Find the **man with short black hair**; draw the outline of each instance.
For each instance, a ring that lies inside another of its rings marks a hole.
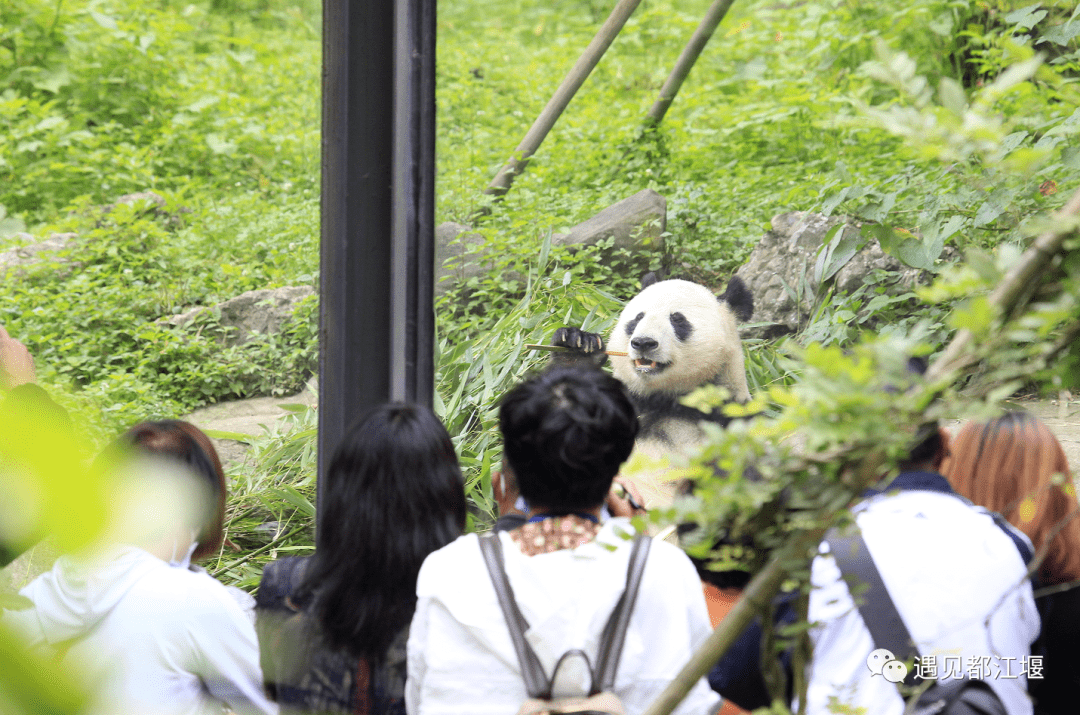
[[[626,518],[602,519],[602,507],[617,471],[630,454],[637,429],[637,415],[621,383],[600,370],[557,367],[524,382],[506,394],[499,412],[505,459],[530,507],[528,524],[497,534],[514,599],[529,625],[527,637],[547,677],[556,683],[555,695],[588,695],[592,678],[583,668],[562,667],[555,678],[556,662],[571,650],[581,649],[595,668],[603,629],[626,586],[634,528]],[[476,535],[468,534],[427,557],[417,583],[418,602],[409,637],[406,699],[409,715],[502,715],[515,712],[528,698],[519,661]],[[700,583],[689,559],[677,547],[657,541],[650,546],[612,689],[631,715],[641,713],[661,693],[711,631]],[[702,678],[675,712],[681,715],[712,713],[719,701]]]

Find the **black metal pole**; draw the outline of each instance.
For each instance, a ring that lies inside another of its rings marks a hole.
[[[436,13],[435,0],[397,0],[395,17],[395,65],[393,187],[393,251],[391,335],[391,398],[432,406],[434,390],[434,302],[435,102],[435,81]]]
[[[349,425],[363,410],[392,398],[431,404],[433,391],[434,121],[435,0],[396,0],[392,2],[359,2],[324,0],[321,244],[320,369],[318,476],[324,478],[332,453]]]

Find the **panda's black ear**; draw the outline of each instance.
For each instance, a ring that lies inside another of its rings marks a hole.
[[[753,314],[753,296],[741,278],[733,275],[725,291],[718,299],[727,303],[733,313],[740,322],[747,322]]]
[[[650,271],[643,276],[641,282],[641,288],[643,289],[661,281],[663,278],[658,271]]]

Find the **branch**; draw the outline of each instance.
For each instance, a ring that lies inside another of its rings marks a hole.
[[[217,570],[210,575],[217,579],[223,574],[232,570],[246,563],[256,556],[278,545],[282,542],[309,526],[308,524],[301,524],[290,531],[282,534],[263,546],[250,552],[244,557]]]
[[[1078,232],[1074,229],[1052,230],[1041,234],[1023,254],[1019,263],[1013,267],[998,286],[988,296],[989,303],[999,309],[1002,315],[1010,315],[1019,305],[1021,296],[1040,272],[1044,270],[1052,258],[1061,251],[1065,240]],[[969,330],[963,329],[957,333],[941,355],[927,371],[927,379],[934,382],[955,370],[961,370],[970,366],[975,360],[969,348],[974,336]],[[1080,213],[1080,190],[1078,190],[1056,214],[1054,218],[1063,219]]]
[[[644,715],[669,715],[686,696],[692,688],[730,648],[754,618],[770,604],[788,575],[787,564],[790,560],[804,562],[808,554],[814,552],[838,513],[833,513],[827,518],[825,525],[793,534],[791,539],[750,582],[735,605],[709,637],[694,653],[686,665],[644,713]],[[875,451],[865,457],[854,472],[854,490],[857,495],[878,478],[885,455],[880,451]]]
[[[805,550],[820,542],[824,529],[803,533],[787,545],[785,551],[775,557],[752,579],[735,605],[709,637],[693,654],[690,660],[643,715],[669,715],[686,696],[694,686],[730,648],[757,614],[763,612],[776,595],[787,576],[787,570],[784,565],[787,559],[805,555]]]

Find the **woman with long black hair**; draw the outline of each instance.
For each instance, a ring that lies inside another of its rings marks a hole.
[[[368,411],[347,432],[331,460],[322,493],[315,554],[308,558],[285,558],[266,566],[257,596],[260,642],[268,688],[285,712],[404,713],[405,644],[416,601],[416,578],[425,556],[456,539],[464,530],[466,507],[462,477],[450,437],[437,417],[427,407],[390,403]]]

